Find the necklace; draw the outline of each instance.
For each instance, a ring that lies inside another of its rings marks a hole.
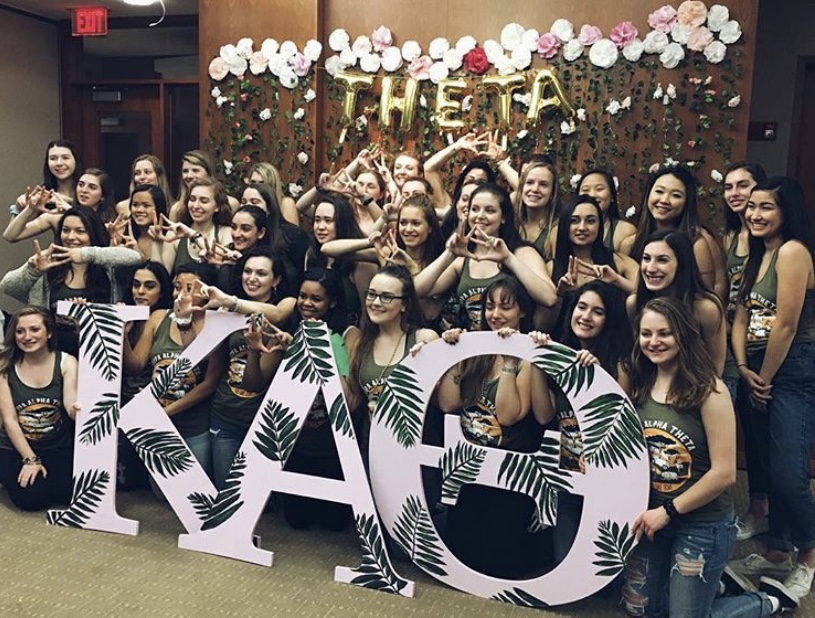
[[[386,365],[384,365],[377,379],[374,383],[376,385],[382,386],[382,381],[385,374],[392,365],[397,352],[402,346],[402,341],[406,334],[402,333],[397,342]],[[376,399],[372,399],[370,392],[368,398],[368,407],[369,417],[372,417],[376,406],[376,402],[378,399],[378,394]],[[371,355],[374,365],[376,362],[374,356],[374,350],[372,345],[371,351]],[[364,386],[360,381],[360,387],[364,390]]]

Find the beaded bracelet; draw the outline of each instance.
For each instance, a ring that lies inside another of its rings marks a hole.
[[[22,465],[41,465],[42,462],[39,456],[35,455],[31,457],[26,457],[22,458]]]

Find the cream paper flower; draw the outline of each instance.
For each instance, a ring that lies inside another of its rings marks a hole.
[[[329,35],[329,48],[336,52],[341,52],[350,46],[350,38],[346,30],[342,29],[336,29]]]
[[[446,79],[449,75],[449,70],[443,61],[438,61],[433,63],[429,69],[429,75],[430,79],[434,84],[438,84],[441,80]]]
[[[281,44],[279,52],[284,59],[288,59],[294,56],[298,51],[297,45],[291,40],[286,40]]]
[[[297,156],[298,161],[303,165],[307,164],[309,160],[309,156],[306,152],[300,151]]]
[[[463,61],[463,56],[458,52],[456,48],[450,48],[442,55],[442,61],[449,71],[455,71],[462,67]]]
[[[520,43],[525,30],[519,23],[509,23],[502,29],[500,39],[501,46],[506,50],[512,52]]]
[[[537,50],[537,42],[540,36],[539,30],[535,29],[529,29],[525,30],[521,38],[521,46],[528,48],[529,50],[533,52]]]
[[[399,48],[394,45],[383,50],[381,60],[381,65],[384,70],[389,72],[393,72],[399,69],[402,65],[402,54]]]
[[[372,52],[373,48],[372,42],[368,36],[364,35],[359,35],[354,41],[351,48],[357,56],[361,58],[364,55]]]
[[[512,66],[519,71],[522,71],[528,68],[532,62],[532,54],[530,50],[524,46],[518,46],[512,51],[510,59]]]
[[[720,41],[712,41],[704,50],[704,54],[706,58],[711,64],[719,64],[725,57],[727,49],[726,45]]]
[[[567,43],[575,37],[574,25],[570,21],[561,18],[556,20],[552,25],[550,32],[556,36],[564,43]]]
[[[239,56],[245,59],[249,59],[253,53],[253,39],[246,37],[248,38],[241,38],[236,45],[236,50]]]
[[[273,54],[277,54],[279,51],[279,45],[278,41],[272,38],[268,38],[263,41],[261,47],[261,52],[268,60]]]
[[[472,36],[466,35],[459,39],[456,43],[455,48],[462,57],[477,46],[477,42]]]
[[[739,40],[742,34],[741,28],[738,22],[734,20],[732,20],[723,25],[719,33],[719,37],[722,42],[727,45],[732,44]]]
[[[260,50],[252,54],[249,60],[249,67],[251,74],[258,75],[266,71],[268,64],[268,60]]]
[[[414,40],[409,40],[402,45],[401,50],[402,57],[404,61],[409,63],[414,61],[422,55],[422,50],[418,43]]]
[[[360,67],[364,72],[371,73],[375,73],[379,70],[381,62],[380,55],[373,53],[366,53],[360,57]]]
[[[433,60],[440,60],[446,51],[450,49],[450,42],[445,38],[439,37],[432,40],[429,45],[428,54]]]
[[[301,120],[304,118],[305,114],[305,110],[301,107],[300,107],[294,112],[293,116],[293,120]]]
[[[642,55],[644,50],[643,42],[638,38],[636,38],[623,47],[622,52],[624,57],[630,62],[638,62]]]
[[[309,88],[304,95],[304,100],[307,102],[311,102],[316,99],[316,93],[313,89]]]
[[[643,42],[644,49],[645,53],[652,54],[661,54],[670,42],[667,34],[657,30],[653,30],[647,34]]]
[[[335,76],[345,68],[339,56],[334,54],[325,60],[325,68],[327,73],[333,77]]]
[[[272,116],[270,108],[264,108],[264,109],[260,111],[258,116],[261,121],[268,121]]]
[[[303,188],[300,184],[290,183],[288,185],[288,191],[291,196],[295,198],[299,197],[303,192]]]
[[[226,77],[229,72],[229,67],[222,57],[215,57],[210,63],[208,69],[209,76],[216,81],[220,81]]]
[[[664,51],[660,55],[660,61],[665,68],[672,69],[677,67],[680,61],[684,59],[685,53],[683,47],[678,43],[674,42],[667,45]]]
[[[604,38],[596,42],[590,47],[589,58],[592,64],[601,68],[607,69],[614,65],[618,57],[618,47],[609,39]]]
[[[715,5],[710,8],[707,17],[707,26],[710,31],[715,32],[719,32],[726,23],[730,20],[729,9],[722,5]]]
[[[577,59],[582,55],[584,48],[583,44],[578,38],[574,38],[567,42],[563,47],[563,56],[566,61],[571,62]]]
[[[322,52],[322,45],[318,40],[310,39],[306,44],[304,48],[303,53],[306,58],[313,63],[318,60]]]

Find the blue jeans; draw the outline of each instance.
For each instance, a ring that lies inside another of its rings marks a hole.
[[[248,428],[242,428],[236,425],[223,421],[212,415],[209,439],[211,443],[213,480],[217,490],[221,490],[228,475],[234,459],[240,448],[248,432]]]
[[[768,442],[769,428],[768,417],[766,413],[753,407],[750,401],[746,386],[739,376],[723,378],[729,393],[741,425],[748,480],[748,488],[751,498],[767,500],[770,484],[769,475],[769,446]]]
[[[762,618],[770,615],[770,603],[765,593],[748,593],[737,596],[716,597],[719,580],[733,549],[736,533],[734,517],[732,513],[718,522],[693,524],[671,523],[656,534],[652,542],[644,536],[629,558],[625,570],[625,582],[623,592],[625,610],[632,616],[646,616],[656,618]]]
[[[815,501],[810,490],[810,459],[815,439],[815,344],[801,343],[792,346],[772,382],[771,400],[768,407],[770,482],[769,502],[770,514],[769,522],[770,530],[768,547],[784,551],[793,551],[793,545],[802,550],[815,548]]]

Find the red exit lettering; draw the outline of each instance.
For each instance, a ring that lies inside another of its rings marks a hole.
[[[103,7],[81,7],[73,9],[72,20],[72,32],[73,36],[101,36],[108,34],[108,26],[107,21],[108,9]]]

